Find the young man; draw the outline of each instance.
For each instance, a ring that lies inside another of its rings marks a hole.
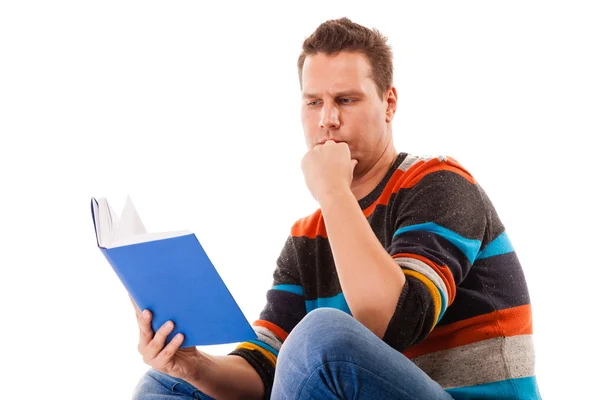
[[[150,313],[137,311],[141,332],[139,350],[147,364],[153,367],[141,380],[136,390],[135,399],[205,398],[228,399],[540,399],[535,378],[531,310],[526,282],[517,257],[490,200],[468,171],[450,157],[423,158],[396,152],[392,139],[392,123],[397,105],[397,93],[393,83],[392,55],[384,37],[345,18],[325,22],[305,41],[298,62],[302,99],[302,119],[308,151],[301,163],[308,188],[321,207],[315,213],[295,223],[277,262],[272,289],[267,292],[267,303],[254,325],[259,340],[242,343],[227,356],[210,356],[194,348],[178,349],[183,339],[177,336],[165,346],[165,338],[174,327],[165,325],[154,334],[150,327]]]

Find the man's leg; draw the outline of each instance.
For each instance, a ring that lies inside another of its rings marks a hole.
[[[283,399],[308,400],[340,399],[447,400],[453,398],[402,354],[385,343],[351,316],[342,311],[330,308],[320,308],[309,313],[293,330],[282,346],[277,361],[272,399],[279,400]]]
[[[215,400],[211,397],[206,395],[187,382],[181,379],[170,376],[150,368],[141,379],[134,390],[133,400],[193,400],[197,399],[206,400]]]

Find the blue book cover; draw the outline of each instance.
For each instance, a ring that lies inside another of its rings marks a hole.
[[[129,198],[121,217],[116,216],[105,199],[92,199],[92,214],[98,247],[130,295],[141,310],[148,309],[153,313],[152,327],[155,332],[168,320],[174,321],[175,328],[167,339],[167,344],[179,331],[184,334],[183,347],[233,343],[256,339],[257,336],[194,234],[185,231],[162,234],[147,234]]]

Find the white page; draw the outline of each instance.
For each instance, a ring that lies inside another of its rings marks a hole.
[[[111,238],[111,243],[119,242],[125,240],[131,236],[145,234],[146,230],[137,211],[134,206],[130,196],[128,196],[122,213],[118,223],[114,225],[114,231]]]
[[[98,198],[94,203],[94,209],[96,224],[96,231],[98,242],[101,247],[105,247],[110,241],[113,229],[112,226],[113,220],[118,219],[118,218],[110,206],[105,198]]]

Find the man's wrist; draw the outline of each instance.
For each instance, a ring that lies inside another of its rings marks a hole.
[[[202,355],[196,359],[193,375],[188,379],[186,381],[197,388],[202,391],[202,387],[207,384],[206,383],[209,378],[210,373],[214,373],[217,363],[216,359],[210,355],[205,353],[199,353]]]
[[[351,191],[349,187],[347,188],[342,188],[329,190],[329,191],[319,198],[318,202],[320,206],[322,213],[325,214],[329,212],[333,206],[341,202],[346,201],[356,201],[356,199]]]

